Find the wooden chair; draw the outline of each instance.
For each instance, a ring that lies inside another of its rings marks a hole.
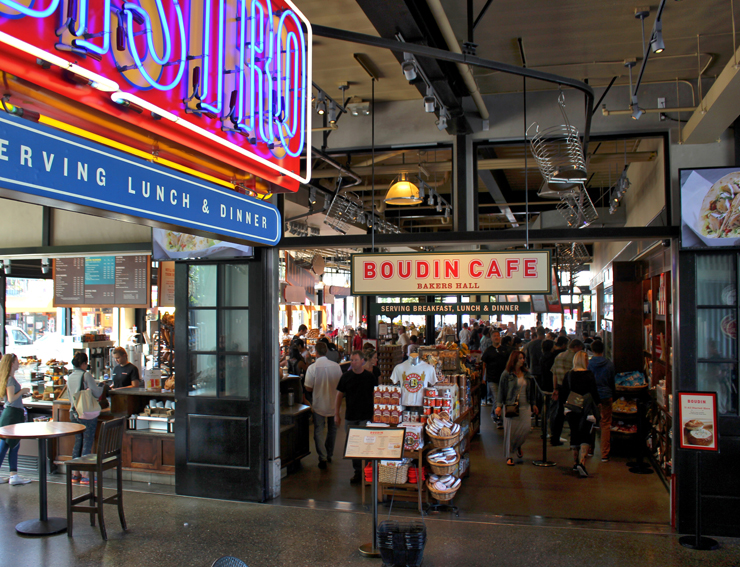
[[[124,530],[127,530],[122,501],[122,444],[126,418],[122,417],[117,419],[106,421],[102,425],[98,441],[98,452],[70,460],[65,462],[67,473],[67,533],[70,538],[73,534],[73,512],[86,512],[90,514],[91,526],[95,527],[95,516],[98,516],[102,538],[107,541],[107,536],[104,519],[104,504],[117,504],[121,524]],[[72,497],[72,471],[81,471],[90,473],[89,493],[76,497]],[[117,468],[117,489],[115,494],[107,498],[103,497],[103,471],[113,468]],[[91,505],[83,506],[78,504],[89,500]],[[97,496],[95,491],[96,477],[97,479]]]

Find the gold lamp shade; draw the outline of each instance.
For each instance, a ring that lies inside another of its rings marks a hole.
[[[398,179],[392,183],[384,200],[385,203],[391,205],[414,205],[419,204],[423,201],[420,197],[418,187],[408,180],[408,174],[402,173]]]

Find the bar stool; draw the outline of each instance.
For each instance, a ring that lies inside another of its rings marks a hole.
[[[95,527],[95,515],[98,516],[102,538],[107,540],[103,508],[104,504],[117,504],[121,524],[124,530],[127,530],[122,501],[122,443],[126,417],[103,422],[98,441],[98,452],[70,460],[65,462],[67,473],[67,533],[70,538],[73,534],[73,512],[86,512],[90,514],[91,526]],[[89,493],[76,497],[72,497],[72,470],[90,473]],[[115,494],[107,498],[103,498],[103,471],[116,467],[117,471],[117,489]],[[91,505],[85,506],[78,505],[89,500]],[[97,476],[97,496],[94,490]]]

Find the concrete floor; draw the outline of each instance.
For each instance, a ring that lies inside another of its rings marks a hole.
[[[610,463],[601,463],[598,442],[595,454],[588,462],[589,478],[581,479],[572,472],[573,458],[568,446],[548,447],[548,459],[556,462],[557,466],[550,468],[535,467],[531,461],[542,458],[542,443],[539,429],[535,428],[524,447],[524,459],[514,467],[505,466],[502,446],[503,430],[497,430],[489,416],[491,407],[483,407],[481,434],[474,439],[470,447],[471,474],[466,478],[454,502],[460,509],[460,518],[478,519],[489,516],[503,516],[516,521],[536,521],[540,518],[567,520],[593,520],[603,522],[649,523],[657,529],[670,528],[670,497],[658,474],[644,475],[631,474],[625,464],[633,459],[625,454],[619,454],[620,446],[614,446]],[[361,501],[361,489],[347,482],[352,475],[352,465],[340,457],[345,440],[343,428],[338,431],[335,458],[326,471],[319,470],[311,433],[312,455],[303,459],[303,469],[282,479],[280,503],[300,505],[302,501],[357,503]],[[410,509],[414,506],[394,502],[394,509]],[[567,427],[563,437],[569,437]],[[369,488],[366,497],[369,501]]]
[[[124,500],[129,532],[122,532],[113,506],[107,511],[109,542],[103,542],[97,529],[91,528],[84,515],[76,515],[74,538],[64,534],[42,538],[19,537],[13,528],[17,522],[36,517],[38,510],[38,485],[33,483],[25,486],[0,485],[0,564],[10,567],[79,567],[104,565],[108,567],[207,566],[223,554],[239,557],[251,567],[308,566],[322,565],[351,566],[381,565],[381,561],[360,557],[358,545],[370,541],[371,521],[367,513],[358,511],[241,503],[126,491]],[[639,533],[634,526],[582,524],[542,520],[539,525],[520,525],[501,518],[484,521],[455,520],[446,516],[426,519],[428,536],[423,565],[427,567],[486,566],[498,564],[510,567],[541,565],[553,567],[587,564],[601,567],[624,566],[703,566],[722,567],[740,564],[740,540],[720,539],[721,549],[713,552],[696,552],[680,547],[674,534]],[[64,515],[65,493],[62,485],[49,484],[50,515]]]

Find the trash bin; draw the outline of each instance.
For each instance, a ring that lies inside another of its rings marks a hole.
[[[380,552],[384,565],[389,566],[399,566],[416,567],[420,566],[423,560],[423,554],[426,541],[426,526],[421,522],[382,521],[379,526],[377,533],[377,547]]]

